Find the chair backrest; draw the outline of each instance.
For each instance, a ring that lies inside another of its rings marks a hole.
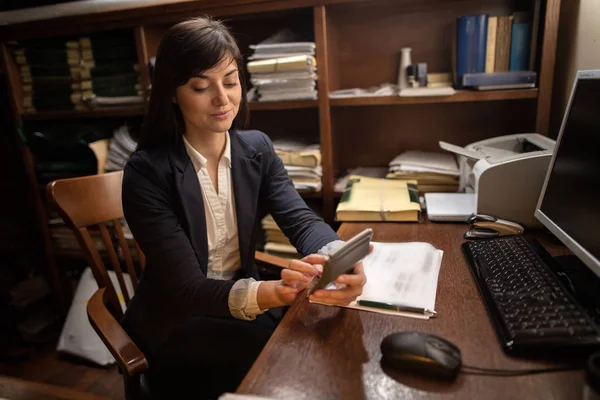
[[[129,293],[125,282],[121,260],[121,256],[124,261],[126,269],[131,279],[133,290],[137,289],[137,273],[132,256],[134,251],[141,271],[145,266],[145,257],[136,241],[131,237],[126,239],[123,227],[124,217],[121,199],[121,193],[123,172],[110,173],[74,178],[56,180],[47,185],[47,196],[56,206],[60,215],[75,234],[87,261],[100,288],[105,288],[111,312],[118,321],[122,315],[122,311],[117,293],[110,279],[103,258],[108,258],[116,274],[125,304],[128,305],[133,293]],[[97,236],[102,240],[94,240],[92,235]],[[98,248],[103,243],[103,249]]]

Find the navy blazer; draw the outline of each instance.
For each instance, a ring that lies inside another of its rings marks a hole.
[[[208,259],[207,233],[203,199],[197,174],[182,141],[175,146],[157,149],[147,149],[134,153],[124,169],[122,196],[125,218],[148,261],[136,292],[121,323],[144,352],[151,354],[158,350],[165,340],[191,316],[198,315],[222,317],[231,317],[228,305],[228,294],[235,281],[225,281],[206,278]],[[336,233],[308,207],[293,185],[269,138],[261,131],[240,131],[230,130],[231,147],[232,179],[237,219],[241,267],[238,278],[259,278],[253,257],[261,218],[269,212],[285,234],[302,255],[312,254],[328,243],[339,239]]]

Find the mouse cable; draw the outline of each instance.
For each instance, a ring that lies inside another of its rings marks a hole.
[[[577,366],[566,366],[550,368],[530,369],[502,369],[486,368],[474,366],[462,365],[461,371],[464,373],[478,375],[507,376],[531,375],[535,374],[559,372],[581,369],[583,367]]]

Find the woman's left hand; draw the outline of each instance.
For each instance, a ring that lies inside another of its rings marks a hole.
[[[344,274],[339,276],[335,281],[336,284],[341,285],[346,285],[342,289],[326,290],[321,289],[317,290],[310,296],[309,300],[334,305],[347,305],[354,301],[359,296],[362,294],[363,288],[366,282],[366,278],[362,262],[355,265],[352,274]],[[371,243],[370,246],[369,253],[373,251],[373,246]]]

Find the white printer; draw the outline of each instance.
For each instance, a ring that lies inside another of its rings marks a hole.
[[[457,154],[461,173],[459,189],[476,194],[476,209],[478,214],[487,214],[513,221],[529,227],[540,226],[539,222],[534,218],[534,212],[554,149],[555,141],[547,137],[534,133],[527,133],[502,136],[472,143],[464,147],[457,146],[441,141],[439,143],[441,148]]]

